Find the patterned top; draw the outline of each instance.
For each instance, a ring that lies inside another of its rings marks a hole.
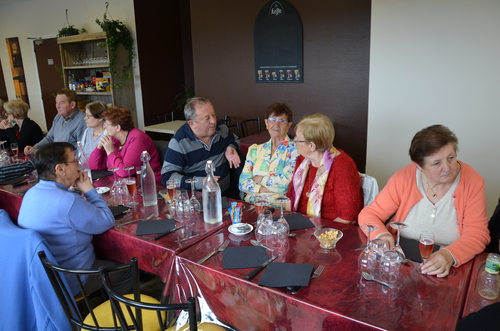
[[[273,155],[271,156],[272,140],[260,145],[255,144],[249,147],[244,167],[240,176],[239,186],[239,190],[246,193],[245,201],[253,203],[255,197],[252,193],[258,193],[262,185],[273,193],[259,193],[259,195],[267,197],[270,204],[279,207],[273,199],[287,193],[295,168],[295,162],[298,156],[298,153],[295,142],[287,136],[280,144]],[[253,176],[264,176],[260,184],[254,183]]]

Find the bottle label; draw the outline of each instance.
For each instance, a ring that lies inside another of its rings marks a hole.
[[[491,262],[489,258],[487,261],[486,259],[486,264],[485,268],[486,272],[494,274],[498,274],[500,270],[500,264],[498,264],[492,261]]]

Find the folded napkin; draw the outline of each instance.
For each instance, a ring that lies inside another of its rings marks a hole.
[[[129,209],[129,207],[125,206],[111,206],[109,207],[112,212],[113,216],[116,218],[118,218],[124,215]]]
[[[314,227],[314,225],[310,220],[299,213],[295,213],[293,214],[284,216],[286,220],[290,227],[290,230],[297,230]],[[274,221],[278,220],[280,216],[272,218]]]
[[[137,236],[142,235],[158,234],[172,230],[175,226],[175,221],[172,219],[162,219],[158,220],[139,221],[136,233]]]
[[[266,249],[262,247],[250,246],[245,246],[243,247],[232,247],[226,248],[223,252],[223,269],[253,268],[255,268],[259,266],[267,260],[268,260]]]
[[[111,172],[100,170],[91,170],[92,181],[93,180],[95,180],[106,177],[113,175],[113,172]]]
[[[400,238],[400,245],[406,257],[407,258],[419,263],[423,262],[422,258],[420,254],[419,245],[419,241],[417,240],[401,237]],[[440,249],[440,245],[434,245],[433,251],[431,252],[435,252]]]
[[[258,284],[262,286],[273,287],[302,286],[307,286],[311,277],[314,266],[314,264],[297,264],[287,263],[271,262],[266,268]]]
[[[230,207],[230,203],[228,202],[227,197],[222,197],[221,200],[222,204],[222,208],[225,209],[229,208]],[[203,206],[203,202],[201,197],[199,200],[201,206]]]

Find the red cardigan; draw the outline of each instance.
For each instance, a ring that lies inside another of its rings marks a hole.
[[[363,200],[360,182],[360,177],[355,164],[351,157],[340,149],[341,154],[335,157],[334,161],[327,180],[323,197],[321,208],[321,217],[327,219],[333,219],[340,218],[352,222],[356,225],[359,212],[363,207]],[[307,214],[307,199],[306,194],[310,189],[317,171],[317,167],[310,166],[299,203],[297,211],[303,214]],[[287,196],[290,200],[292,205],[295,198],[296,190],[292,181]],[[304,159],[304,157],[300,155],[296,161],[296,170]]]

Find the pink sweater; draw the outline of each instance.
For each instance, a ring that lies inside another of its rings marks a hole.
[[[484,180],[473,168],[461,161],[462,168],[460,180],[453,196],[457,217],[457,224],[460,238],[446,247],[452,254],[457,262],[456,267],[467,262],[475,256],[483,251],[490,240],[488,228],[488,219],[486,213],[486,204]],[[373,202],[362,210],[358,219],[360,225],[370,222],[379,225],[379,230],[372,233],[373,238],[380,234],[393,229],[384,227],[384,222],[394,214],[393,222],[404,222],[409,211],[415,204],[423,198],[416,184],[416,165],[412,163],[396,172],[390,179],[382,191],[378,194]]]
[[[150,164],[155,174],[156,181],[161,183],[161,166],[158,153],[151,138],[144,132],[136,128],[135,128],[130,131],[124,146],[121,151],[119,151],[120,143],[118,140],[113,138],[115,148],[115,152],[107,155],[104,148],[101,149],[95,148],[93,152],[91,153],[89,162],[92,170],[106,170],[110,168],[120,168],[116,173],[119,177],[124,177],[128,176],[128,172],[122,168],[132,166],[136,167],[142,165],[141,156],[142,151],[148,151],[151,158]],[[135,170],[131,170],[130,173],[135,175]]]

